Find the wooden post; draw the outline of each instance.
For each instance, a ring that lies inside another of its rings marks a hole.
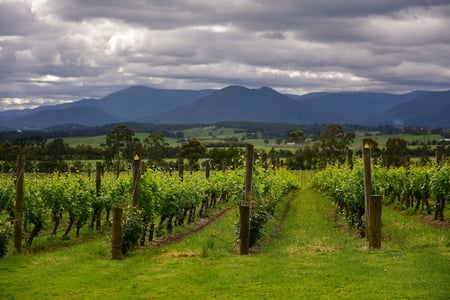
[[[354,165],[353,162],[353,151],[350,149],[348,149],[347,152],[347,160],[349,169],[352,170]]]
[[[364,177],[364,195],[365,211],[365,215],[366,225],[367,225],[368,221],[370,217],[370,197],[372,193],[371,178],[371,172],[370,149],[370,145],[367,140],[363,140],[363,155]],[[369,226],[366,226],[366,235],[366,237],[368,232],[367,227]]]
[[[245,187],[244,198],[240,206],[240,255],[246,255],[249,253],[250,233],[250,209],[252,198],[252,188],[253,168],[253,164],[254,150],[253,145],[248,144],[246,148],[246,160],[245,171],[246,169],[245,178]]]
[[[370,213],[368,221],[368,231],[369,245],[369,249],[381,249],[381,225],[382,203],[382,196],[378,195],[371,195],[370,204]]]
[[[183,181],[184,177],[184,162],[183,158],[179,158],[178,161],[178,170],[180,181]]]
[[[114,207],[113,210],[113,214],[112,235],[112,258],[113,260],[117,260],[122,258],[122,227],[123,209],[119,207]]]
[[[132,205],[135,207],[139,207],[140,197],[140,187],[141,165],[141,161],[142,145],[139,143],[136,148],[135,151],[133,159],[133,194],[132,192],[133,198]]]
[[[249,144],[246,147],[246,152],[245,179],[245,190],[244,205],[250,205],[250,203],[252,199],[252,189],[253,179],[252,181],[253,175],[254,153],[254,149],[253,145]]]
[[[268,167],[267,159],[267,155],[264,151],[262,154],[262,164],[264,171],[267,171]]]
[[[444,150],[442,145],[438,145],[436,149],[436,161],[438,165],[442,163],[443,161],[444,151],[442,150]]]
[[[210,177],[210,170],[211,166],[210,164],[210,160],[207,159],[205,162],[205,175],[206,179],[209,179]]]
[[[224,160],[222,160],[222,172],[225,173],[226,171],[226,161]]]
[[[21,252],[22,236],[22,221],[23,217],[24,187],[24,177],[25,161],[25,157],[22,153],[17,156],[17,172],[16,185],[15,183],[16,189],[16,205],[14,219],[14,245],[17,252]]]
[[[101,180],[103,171],[102,170],[103,167],[101,162],[96,162],[96,195],[98,198],[101,194]]]

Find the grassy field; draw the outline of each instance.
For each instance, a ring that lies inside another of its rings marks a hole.
[[[421,135],[413,135],[409,134],[405,135],[371,135],[367,136],[363,133],[357,133],[355,137],[354,144],[355,147],[360,147],[362,144],[363,139],[368,138],[372,139],[377,142],[380,148],[384,146],[389,138],[402,138],[409,142],[416,141],[420,143],[424,143],[441,140],[442,136],[440,135],[433,134]]]
[[[236,211],[232,210],[219,220],[207,228],[175,244],[158,248],[142,248],[122,261],[110,261],[110,242],[107,238],[90,241],[75,246],[34,254],[10,255],[0,260],[0,299],[267,299],[448,299],[450,295],[450,236],[448,230],[432,228],[419,222],[416,218],[385,208],[383,212],[383,239],[382,250],[361,250],[368,243],[347,230],[342,220],[337,219],[331,201],[311,190],[305,189],[292,194],[291,208],[284,223],[283,230],[279,232],[276,219],[269,224],[265,239],[256,252],[244,257],[236,254],[236,229],[234,222],[238,220]],[[281,205],[276,214],[280,218],[283,210]]]
[[[225,139],[236,138],[240,140],[245,136],[245,132],[236,132],[231,128],[226,128],[211,126],[205,126],[203,127],[197,127],[185,130],[183,132],[185,138],[195,137],[206,143],[223,142]],[[378,143],[380,148],[384,147],[388,138],[403,138],[409,142],[413,141],[417,141],[425,143],[441,139],[441,135],[435,135],[431,134],[427,135],[376,135],[376,133],[371,133],[367,136],[365,132],[356,132],[355,140],[352,147],[357,148],[361,147],[363,138],[370,138],[374,140]],[[276,139],[272,139],[266,140],[262,138],[256,138],[252,139],[246,138],[244,141],[252,144],[258,149],[262,149],[267,152],[273,148],[278,149],[284,149],[294,151],[298,148],[298,146],[285,144],[285,138],[281,144],[278,144]],[[106,141],[106,135],[101,136],[83,137],[72,137],[64,138],[64,142],[73,147],[74,146],[82,144],[94,146],[99,146]],[[165,138],[165,141],[171,146],[176,146],[181,144],[182,140],[175,138]],[[136,133],[136,135],[142,142],[149,134],[147,133]]]

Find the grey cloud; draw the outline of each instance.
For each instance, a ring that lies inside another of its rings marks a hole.
[[[4,1],[0,5],[0,98],[31,97],[65,101],[85,97],[100,97],[119,88],[134,84],[140,84],[168,88],[207,88],[238,84],[251,87],[266,86],[292,91],[343,90],[347,89],[396,91],[450,88],[450,35],[446,34],[450,26],[450,5],[449,1],[419,0],[373,0],[369,1],[351,0],[330,1],[326,0],[234,1],[184,1],[50,0],[41,6],[27,7],[24,2]]]
[[[34,23],[34,18],[29,8],[24,5],[9,3],[0,3],[0,36],[20,36],[28,34],[30,30],[32,30]]]

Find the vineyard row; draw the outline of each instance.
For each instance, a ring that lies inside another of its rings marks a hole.
[[[445,203],[450,200],[450,164],[435,164],[426,166],[416,166],[393,168],[388,168],[375,165],[372,171],[372,195],[383,195],[385,204],[393,204],[412,213],[420,213],[433,214],[436,220],[444,220]],[[358,161],[352,169],[345,165],[330,165],[325,169],[317,173],[312,182],[312,186],[332,197],[347,219],[350,225],[355,226],[363,232],[365,227],[364,174],[362,161]]]
[[[45,229],[51,234],[56,235],[61,224],[65,225],[62,236],[67,239],[74,226],[78,237],[81,228],[90,222],[92,228],[101,226],[101,217],[104,216],[104,221],[110,224],[110,213],[113,207],[124,207],[124,222],[136,212],[130,204],[133,197],[133,179],[127,175],[117,176],[107,173],[102,177],[100,191],[96,186],[96,180],[79,174],[46,175],[25,174],[23,215],[24,219],[24,230],[27,234],[26,245],[31,246],[34,238]],[[183,178],[160,171],[148,170],[139,177],[140,179],[138,216],[143,225],[141,243],[153,239],[154,234],[161,235],[165,231],[170,232],[174,226],[182,226],[193,222],[196,216],[202,217],[208,208],[214,207],[220,202],[226,202],[237,206],[243,197],[244,170],[221,172],[215,172],[208,179],[202,172],[196,172]],[[295,185],[295,181],[290,173],[283,169],[265,171],[256,167],[253,186],[254,199],[258,199],[254,207],[269,207],[275,205],[279,198]],[[2,176],[0,181],[0,231],[6,232],[8,224],[12,224],[14,219],[16,190],[14,182],[10,177]],[[32,224],[32,229],[27,228]]]

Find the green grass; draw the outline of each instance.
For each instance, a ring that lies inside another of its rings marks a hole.
[[[277,222],[272,222],[268,233],[273,237],[260,246],[258,253],[242,256],[236,254],[235,231],[236,211],[231,211],[216,223],[178,243],[161,248],[141,249],[126,259],[119,261],[110,261],[110,244],[106,238],[62,249],[31,255],[10,255],[0,260],[0,299],[222,299],[448,299],[450,295],[450,239],[448,230],[432,228],[419,222],[415,218],[387,208],[383,212],[383,239],[382,250],[360,250],[368,244],[346,228],[342,220],[336,221],[335,212],[330,200],[313,191],[307,189],[295,193],[282,233],[273,235]],[[281,206],[276,212],[279,217],[282,213]]]
[[[357,133],[354,140],[353,147],[358,148],[356,147],[361,147],[363,139],[369,138],[372,139],[378,143],[379,148],[385,147],[386,142],[390,138],[400,138],[404,139],[409,142],[416,141],[420,143],[424,143],[441,140],[442,136],[440,135],[434,134],[414,135],[410,134],[388,135],[377,135],[375,134],[367,136],[363,133]]]

